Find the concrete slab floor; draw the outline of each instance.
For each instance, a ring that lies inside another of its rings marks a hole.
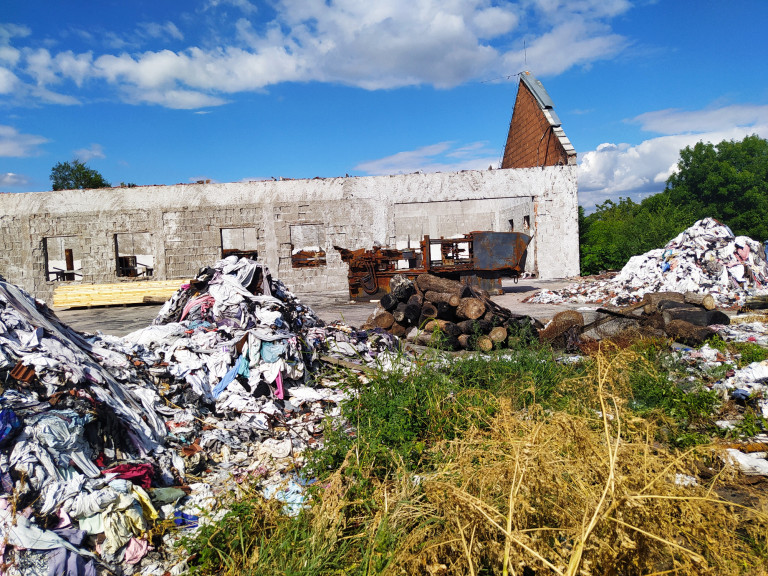
[[[69,309],[55,309],[57,316],[64,322],[79,331],[91,333],[99,332],[118,336],[122,336],[151,324],[161,307],[160,305],[127,305],[121,306]],[[517,314],[530,315],[545,323],[560,310],[581,308],[584,304],[535,304],[523,303],[522,300],[541,289],[558,289],[572,283],[575,279],[553,280],[521,279],[516,285],[511,279],[503,282],[504,294],[492,297],[495,302]],[[345,292],[324,295],[310,294],[295,294],[301,301],[312,308],[319,317],[327,323],[338,321],[357,327],[361,326],[376,307],[376,302],[351,302]]]

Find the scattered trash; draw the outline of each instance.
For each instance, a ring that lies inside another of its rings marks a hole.
[[[304,482],[300,477],[305,450],[322,445],[324,418],[338,416],[346,394],[332,381],[318,376],[321,357],[335,357],[359,366],[388,366],[395,352],[396,339],[382,331],[358,331],[340,324],[327,326],[262,265],[233,255],[203,270],[190,284],[182,286],[161,310],[153,324],[124,338],[79,333],[60,322],[52,311],[16,286],[0,281],[0,377],[3,383],[0,405],[0,535],[7,543],[2,563],[23,576],[63,572],[57,567],[66,565],[71,575],[91,575],[106,569],[117,573],[163,574],[162,566],[176,566],[171,573],[180,573],[184,563],[173,557],[174,532],[163,533],[162,525],[190,531],[220,513],[218,498],[247,480],[258,481],[265,495],[275,496],[296,511],[302,505]]]
[[[735,466],[743,473],[747,475],[751,475],[768,476],[768,461],[763,457],[761,458],[751,454],[746,454],[738,450],[729,448],[725,452],[724,461]]]

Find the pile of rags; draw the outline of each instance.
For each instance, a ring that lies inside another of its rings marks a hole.
[[[125,338],[82,334],[61,323],[52,311],[18,287],[0,280],[0,452],[0,536],[6,544],[2,560],[8,574],[88,576],[107,570],[125,573],[162,574],[174,562],[159,523],[163,521],[194,529],[198,513],[214,508],[216,494],[247,477],[260,480],[265,494],[283,495],[279,482],[304,483],[295,477],[302,465],[302,450],[322,444],[323,418],[337,415],[345,394],[331,382],[311,378],[317,355],[341,349],[371,360],[387,351],[393,340],[341,326],[324,327],[313,311],[299,302],[266,268],[247,259],[227,258],[204,270],[165,305],[154,324]]]
[[[611,279],[592,283],[578,283],[556,291],[542,290],[525,301],[534,303],[589,302],[606,303],[621,306],[639,302],[646,293],[659,292],[692,292],[702,294],[710,293],[720,307],[732,307],[741,304],[748,295],[768,293],[768,267],[762,244],[746,236],[735,236],[729,228],[712,218],[706,218],[698,221],[674,238],[663,248],[652,250],[642,255],[632,257],[617,276]]]

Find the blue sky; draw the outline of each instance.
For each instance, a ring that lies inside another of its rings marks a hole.
[[[4,0],[0,16],[0,193],[50,190],[49,171],[56,162],[80,158],[112,183],[173,184],[208,179],[221,182],[275,178],[303,178],[482,169],[499,163],[517,90],[517,73],[527,69],[539,78],[550,93],[567,135],[580,155],[579,202],[586,207],[625,195],[637,199],[662,190],[681,148],[701,140],[715,142],[756,134],[768,138],[768,2],[761,0],[525,0],[510,2],[495,0],[257,0],[118,1]]]

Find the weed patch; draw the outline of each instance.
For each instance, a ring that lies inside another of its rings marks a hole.
[[[342,410],[343,425],[326,425],[325,448],[310,457],[310,469],[319,479],[308,492],[309,506],[296,517],[283,516],[279,504],[262,501],[258,494],[232,508],[222,520],[204,527],[185,543],[199,574],[227,576],[238,574],[438,574],[442,576],[493,574],[764,574],[768,559],[768,500],[763,493],[741,484],[734,470],[720,465],[714,448],[700,445],[707,438],[718,400],[685,371],[673,368],[665,346],[645,342],[633,347],[601,346],[580,364],[560,364],[549,349],[539,347],[466,358],[425,357],[415,369],[375,373],[346,381],[353,394]],[[737,492],[750,507],[717,496]]]

